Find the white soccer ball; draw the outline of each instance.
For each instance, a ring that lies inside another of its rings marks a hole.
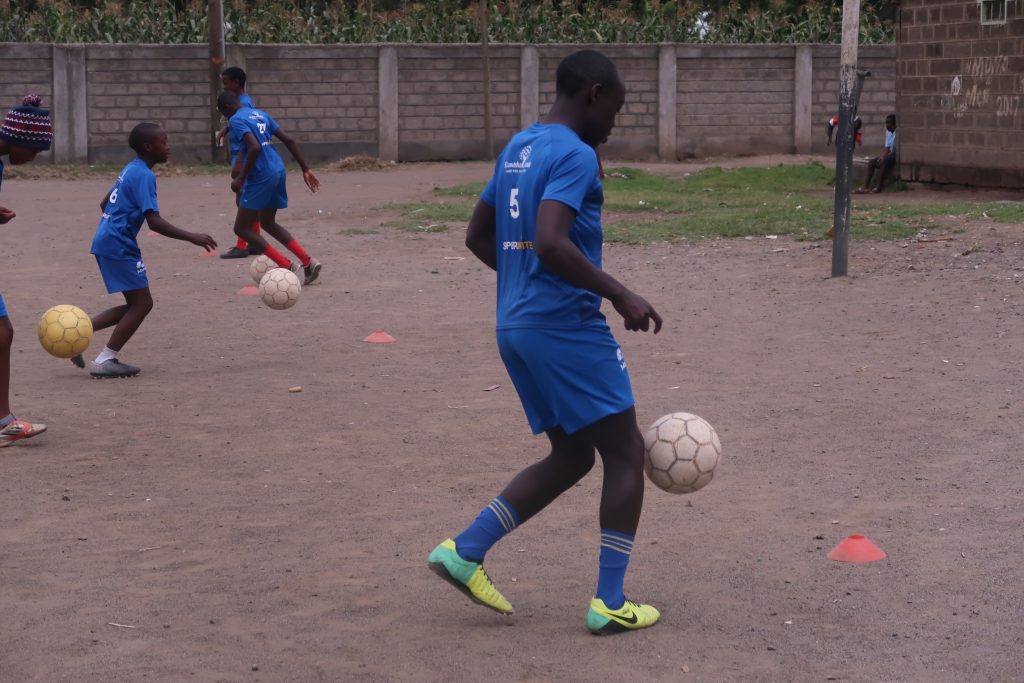
[[[691,493],[704,487],[711,481],[722,456],[722,449],[718,435],[710,424],[698,416],[683,412],[665,415],[654,422],[644,435],[645,445],[645,471],[648,477],[656,486],[670,493],[681,494]]]
[[[270,308],[280,310],[292,307],[298,300],[301,289],[301,284],[297,276],[288,269],[276,268],[267,272],[261,280],[259,285],[261,300]]]
[[[259,284],[262,280],[263,276],[269,271],[279,267],[274,261],[265,255],[261,254],[251,261],[249,268],[249,272],[255,283]]]

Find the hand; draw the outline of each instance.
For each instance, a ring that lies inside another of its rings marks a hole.
[[[235,194],[239,193],[242,187],[243,183],[241,178],[234,178],[231,184],[231,189]]]
[[[189,239],[189,241],[197,246],[203,247],[206,251],[211,252],[217,248],[217,242],[210,236],[205,234],[193,233]]]
[[[648,331],[650,320],[654,322],[654,331],[656,335],[660,330],[663,322],[661,317],[647,301],[638,295],[628,290],[624,290],[622,294],[611,301],[615,309],[624,319],[625,329],[632,331]]]
[[[216,141],[218,146],[222,145],[228,131],[228,127],[223,127],[216,133]]]
[[[826,142],[826,146],[830,146],[831,144],[831,137],[829,137]]]
[[[11,220],[17,216],[15,212],[4,207],[0,207],[0,225],[8,223]]]
[[[308,169],[303,172],[303,178],[308,188],[314,193],[318,191],[320,187],[320,182],[314,173],[312,169]]]

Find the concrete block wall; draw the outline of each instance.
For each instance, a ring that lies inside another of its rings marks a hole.
[[[244,67],[250,80],[246,87],[258,107],[271,113],[287,133],[306,145],[315,147],[315,158],[340,158],[357,154],[376,155],[378,143],[378,49],[372,46],[247,46],[232,46],[227,55],[228,64]]]
[[[764,152],[792,152],[794,145],[794,80],[795,46],[681,46],[676,49],[677,67],[677,153],[680,158],[699,157],[717,154],[746,154]]]
[[[121,46],[88,45],[85,50],[84,66],[87,94],[89,160],[95,162],[117,162],[131,154],[126,149],[128,134],[137,123],[148,120],[159,123],[167,130],[173,160],[179,164],[208,160],[210,143],[210,99],[207,81],[207,49],[202,46],[135,46],[129,53]]]
[[[482,51],[475,45],[228,45],[227,63],[244,67],[250,76],[249,88],[258,106],[272,114],[301,144],[310,160],[332,160],[359,152],[402,161],[486,158]],[[673,159],[722,154],[805,153],[823,149],[824,121],[838,100],[838,46],[708,45],[595,45],[615,60],[628,86],[627,100],[603,156],[624,159]],[[29,89],[46,96],[55,113],[55,162],[124,161],[132,156],[126,145],[127,132],[140,120],[163,123],[171,136],[173,158],[181,163],[210,160],[211,124],[206,45],[29,45],[0,43],[0,100],[12,103]],[[545,113],[554,101],[556,64],[579,45],[493,45],[490,49],[492,116],[496,148]],[[894,107],[894,46],[862,48],[862,65],[873,72],[861,100],[869,146],[882,136],[879,120]]]
[[[433,45],[429,46],[406,46],[399,48],[398,85],[399,120],[399,157],[404,160],[481,158],[487,156],[484,118],[483,65],[480,47]],[[520,84],[520,51],[518,47],[494,46],[489,49],[491,88],[491,112],[495,143],[498,149],[519,130],[521,93]]]
[[[901,134],[900,149],[901,175],[918,181],[1019,188],[1024,186],[1024,136],[1020,135],[1024,124],[1024,2],[1017,0],[1006,2],[1006,23],[983,26],[976,0],[904,0],[901,9],[898,49],[897,104]]]

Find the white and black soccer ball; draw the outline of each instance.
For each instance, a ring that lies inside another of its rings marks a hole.
[[[250,275],[256,284],[260,284],[265,274],[269,271],[279,267],[274,261],[265,255],[261,254],[251,261],[249,267],[249,271]]]
[[[665,415],[654,422],[644,435],[645,445],[645,472],[650,480],[661,489],[673,494],[685,494],[695,492],[711,482],[722,455],[722,447],[718,436],[713,427],[705,420],[693,414],[679,412]]]
[[[264,304],[273,309],[279,310],[288,309],[297,303],[302,287],[298,277],[288,269],[276,268],[267,272],[260,281],[259,287],[260,291],[260,296]]]

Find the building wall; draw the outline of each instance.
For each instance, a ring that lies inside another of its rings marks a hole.
[[[1002,25],[981,25],[977,0],[904,0],[901,6],[897,62],[897,109],[899,114],[901,175],[912,180],[1000,187],[1024,187],[1024,136],[1020,135],[1024,122],[1024,2],[1017,0],[1006,2],[1007,22]]]
[[[479,45],[233,45],[227,46],[227,64],[243,66],[251,77],[248,89],[259,107],[271,113],[300,144],[310,160],[328,160],[361,153],[405,160],[482,158],[486,155],[482,64]],[[627,100],[603,155],[610,158],[673,159],[699,156],[824,151],[824,121],[838,103],[838,46],[595,45],[616,61],[628,88]],[[152,120],[164,125],[171,137],[173,159],[180,162],[209,161],[212,136],[207,47],[200,45],[0,45],[0,104],[13,103],[27,91],[40,92],[52,106],[55,118],[55,161],[124,161],[132,156],[126,145],[127,132],[139,121]],[[555,97],[555,73],[558,62],[578,45],[491,45],[490,50],[492,117],[496,148],[549,109]],[[866,146],[881,147],[883,117],[895,107],[894,46],[862,48],[862,65],[873,71],[862,96]]]

